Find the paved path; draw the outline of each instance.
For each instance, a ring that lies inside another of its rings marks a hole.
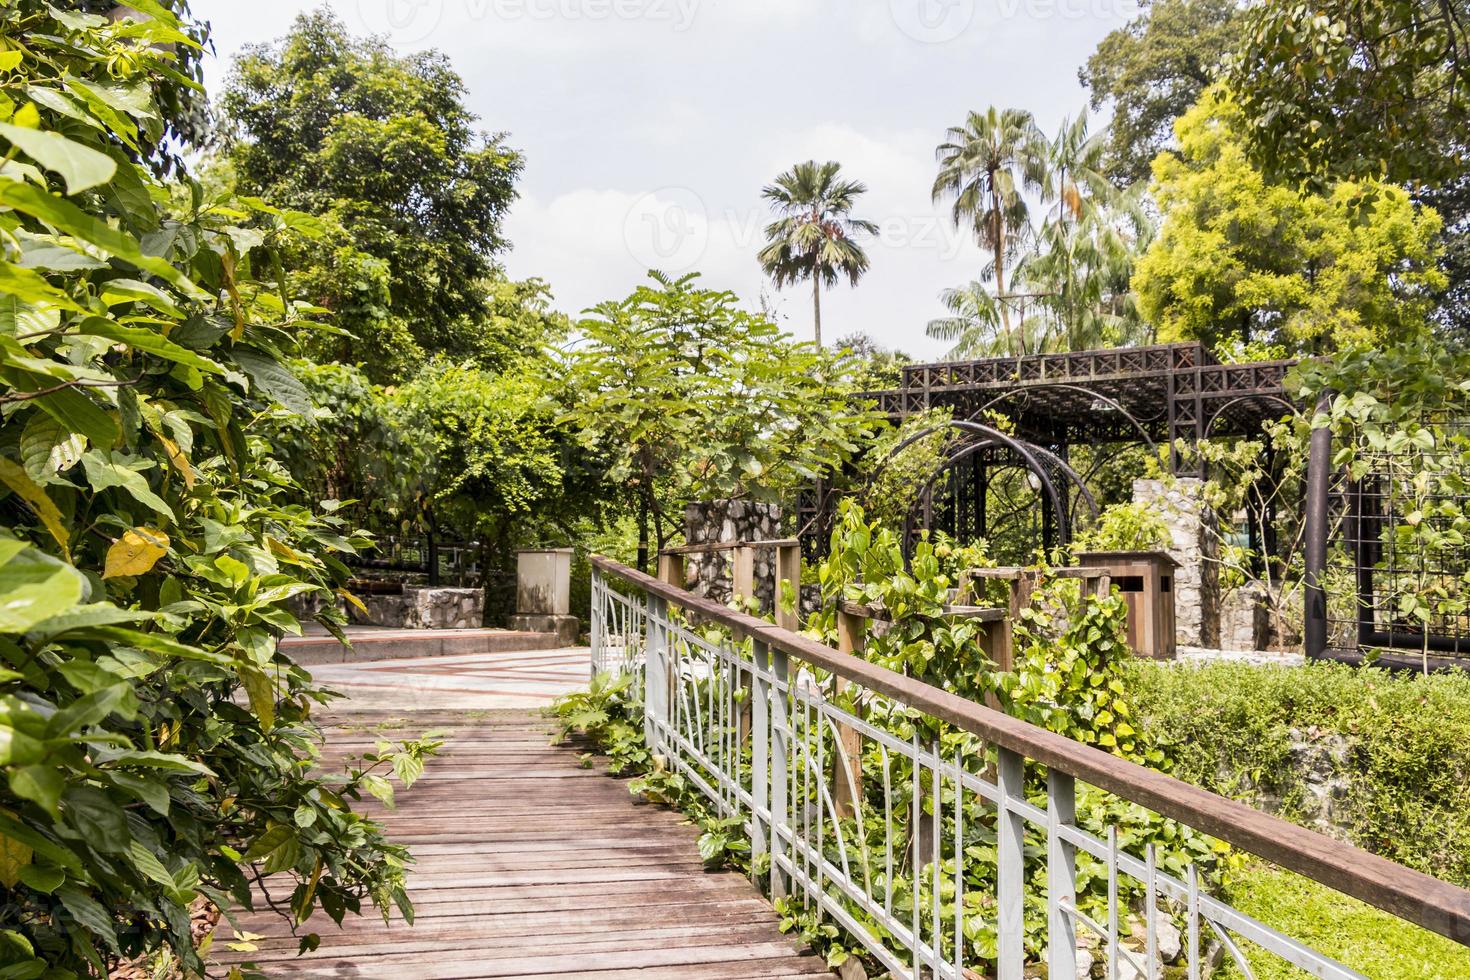
[[[260,915],[242,919],[242,929],[264,936],[250,957],[270,976],[376,980],[456,980],[547,977],[599,980],[777,980],[829,973],[822,961],[779,932],[771,906],[738,874],[704,872],[697,853],[697,830],[672,811],[634,802],[624,781],[580,766],[577,749],[549,746],[550,725],[538,712],[483,709],[503,698],[547,698],[551,687],[570,683],[574,659],[585,684],[586,651],[558,651],[560,658],[543,659],[543,652],[490,661],[377,663],[346,668],[333,683],[354,696],[337,710],[329,757],[366,751],[377,739],[435,728],[451,731],[447,752],[429,763],[428,775],[400,797],[396,812],[373,806],[395,839],[409,845],[417,861],[408,879],[417,921],[411,929],[397,916],[389,927],[372,910],[338,928],[320,913],[303,928],[322,936],[322,949],[301,958],[284,922]],[[458,710],[443,710],[440,698],[453,700]]]
[[[351,711],[378,710],[412,712],[431,710],[476,710],[547,707],[557,697],[586,686],[589,674],[589,653],[586,647],[319,665],[307,667],[321,684],[351,697]]]

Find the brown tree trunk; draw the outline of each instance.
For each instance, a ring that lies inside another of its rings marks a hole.
[[[997,300],[999,304],[1002,321],[1002,328],[1005,334],[1007,347],[1013,355],[1024,352],[1018,350],[1012,333],[1008,307],[1006,303],[1003,261],[1004,245],[1004,226],[999,195],[992,196],[994,220],[994,248],[995,274],[997,286]]]

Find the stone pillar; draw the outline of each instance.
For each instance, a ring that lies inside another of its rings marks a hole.
[[[570,571],[573,549],[526,550],[518,552],[517,591],[517,613],[510,618],[510,629],[529,632],[556,633],[564,644],[571,645],[579,638],[580,622],[576,616],[570,615]]]
[[[1196,478],[1180,478],[1172,480],[1141,479],[1134,482],[1133,499],[1161,516],[1168,527],[1171,541],[1166,551],[1179,565],[1174,578],[1177,640],[1180,645],[1217,649],[1220,642],[1219,531],[1214,515],[1202,500],[1202,481]]]
[[[781,512],[779,505],[745,500],[725,500],[691,503],[685,510],[685,535],[688,545],[743,541],[759,541],[774,540],[780,538]],[[727,551],[688,555],[687,564],[691,592],[722,603],[730,601],[731,554]],[[774,549],[758,549],[755,555],[754,581],[756,594],[765,610],[773,609],[775,596],[776,556]]]

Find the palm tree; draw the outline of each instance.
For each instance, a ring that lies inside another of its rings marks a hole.
[[[1016,253],[1029,227],[1029,209],[1025,194],[1028,190],[1041,191],[1046,175],[1046,146],[1030,112],[1013,109],[1001,110],[993,106],[984,112],[971,112],[963,125],[951,127],[936,153],[941,168],[933,186],[934,200],[953,199],[953,218],[958,228],[969,222],[982,245],[990,249],[1002,328],[1014,353],[1024,352],[1016,349],[1006,302],[1006,261]]]
[[[879,229],[875,223],[849,216],[857,198],[868,191],[865,184],[840,177],[840,163],[807,161],[778,176],[773,184],[764,188],[762,194],[779,217],[766,228],[767,243],[758,256],[763,269],[779,287],[810,279],[813,286],[814,336],[817,346],[821,346],[821,290],[845,276],[854,287],[869,267],[869,257],[855,239],[860,234],[876,235]]]

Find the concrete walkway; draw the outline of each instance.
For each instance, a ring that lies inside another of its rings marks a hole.
[[[425,711],[546,708],[557,697],[587,686],[591,661],[587,647],[535,650],[314,665],[308,668],[320,683],[351,698],[349,711],[356,712],[402,712],[409,714]]]

